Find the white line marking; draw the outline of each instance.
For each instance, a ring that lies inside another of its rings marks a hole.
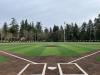
[[[59,62],[58,65],[60,75],[63,75],[63,73]]]
[[[29,74],[32,75],[42,75],[40,74]]]
[[[37,64],[37,63],[24,58],[11,54],[3,51],[0,51],[1,52],[3,53],[11,56],[22,60],[35,64]]]
[[[83,74],[62,74],[65,75],[85,75]]]
[[[97,51],[97,52],[84,56],[75,60],[69,62],[67,63],[72,63],[80,60],[91,56],[96,54],[100,52],[100,51]]]
[[[42,75],[45,75],[47,64],[46,62],[43,69]]]
[[[4,51],[0,51],[0,52],[8,55],[22,60],[29,62],[30,64],[28,64],[19,72],[20,73],[16,75],[20,75],[26,70],[24,69],[28,69],[26,68],[31,64],[40,64],[44,64],[44,66],[43,70],[42,75],[46,75],[45,74],[46,68],[47,67],[47,63],[37,63],[24,58],[11,54]],[[34,75],[41,75],[41,74],[31,74]]]
[[[88,75],[77,63],[73,63],[86,75]]]
[[[90,54],[67,63],[66,64],[75,64],[82,72],[85,73],[85,75],[88,75],[77,63],[72,63],[96,54],[99,53],[100,51]],[[32,63],[32,64],[38,64],[39,63],[34,62],[27,59],[8,53],[4,51],[0,51],[1,52],[3,53],[14,57]],[[60,73],[60,75],[84,75],[84,74],[63,74],[60,64],[63,64],[63,63],[58,63],[59,73]],[[25,69],[27,69],[28,66],[29,66],[30,64],[27,64],[19,73],[18,75],[21,75],[25,71]],[[43,72],[42,72],[42,75],[45,75],[45,72],[46,72],[47,63],[40,63],[40,64],[46,64],[44,65]],[[39,74],[35,74],[35,75],[39,75]],[[65,63],[64,63],[65,64]]]
[[[58,67],[60,75],[89,75],[76,63],[58,63]],[[60,65],[62,64],[74,64],[79,70],[83,72],[83,74],[63,74],[62,70]]]
[[[32,75],[42,75],[40,74],[29,74]]]
[[[41,74],[29,74],[32,75],[45,75],[47,64],[48,63],[43,63],[44,65],[43,70]],[[40,62],[40,64],[41,64],[41,63]]]
[[[29,66],[31,64],[27,64],[17,75],[21,75]]]

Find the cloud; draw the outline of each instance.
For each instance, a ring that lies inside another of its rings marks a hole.
[[[27,19],[26,18],[32,21],[32,20],[35,21],[42,21],[44,25],[48,25],[52,26],[53,24],[57,24],[61,25],[65,21],[69,23],[74,22],[78,22],[80,24],[84,21],[88,21],[88,19],[92,18],[93,20],[95,16],[98,16],[96,15],[100,13],[99,9],[100,11],[100,0],[0,0],[0,24],[1,24],[5,21],[9,21],[11,17],[14,17],[19,21],[23,19]]]

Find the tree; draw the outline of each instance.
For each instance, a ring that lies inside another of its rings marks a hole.
[[[34,24],[34,22],[32,20],[31,27],[31,36],[32,34],[31,38],[33,39],[30,40],[34,41],[33,40],[35,41],[35,37],[36,31]]]
[[[19,27],[15,18],[12,18],[12,20],[10,24],[11,25],[10,30],[9,30],[12,35],[12,39],[11,37],[12,41],[13,41],[18,38],[18,35]]]
[[[25,29],[25,24],[23,19],[20,24],[20,38],[25,37],[24,31]]]
[[[41,33],[42,31],[42,29],[41,22],[37,22],[36,24],[36,28],[37,32]]]
[[[42,33],[41,35],[42,32],[42,29],[41,22],[37,22],[35,27],[36,31],[36,40],[39,41],[41,40]]]
[[[49,41],[49,32],[48,28],[45,28],[44,31],[44,39],[45,41]]]
[[[54,42],[58,42],[59,41],[59,37],[57,36],[59,36],[58,31],[59,31],[59,27],[55,25],[54,24],[53,31],[52,38]]]
[[[65,36],[66,40],[70,40],[70,36],[69,38],[70,34],[70,25],[68,24],[66,24],[65,31]]]
[[[8,31],[7,23],[5,22],[3,26],[3,35],[5,41],[7,39],[7,35]]]
[[[53,30],[50,26],[48,37],[48,41],[53,41],[52,34],[53,36]]]
[[[95,40],[100,40],[100,15],[99,13],[98,18],[95,19],[95,24],[94,22],[95,30],[94,28],[95,32]]]
[[[65,32],[66,31],[65,33],[67,34],[65,34],[66,40],[71,40],[69,41],[73,40],[73,22],[70,26],[70,24],[66,24]]]
[[[87,35],[89,35],[88,40],[94,40],[94,25],[92,21],[93,20],[89,20],[88,24],[87,25]]]
[[[79,38],[79,29],[77,24],[75,22],[75,25],[73,29],[73,40],[78,40]]]
[[[54,25],[53,27],[42,29],[42,25],[41,22],[36,22],[36,24],[33,23],[35,22],[28,22],[27,18],[26,20],[22,20],[20,24],[20,28],[15,18],[12,18],[11,22],[12,23],[8,24],[5,22],[2,29],[0,31],[1,31],[0,35],[1,40],[4,40],[9,39],[9,41],[14,41],[18,40],[27,41],[52,41],[56,42],[63,41],[64,39],[64,31],[65,29],[65,40],[68,41],[75,41],[79,40],[83,41],[96,40],[100,40],[100,13],[96,19],[95,17],[94,23],[91,19],[87,22],[89,23],[83,22],[83,23],[81,27],[78,27],[78,25],[76,23],[66,24],[65,28],[63,28],[62,24],[61,26]],[[10,27],[7,26],[11,25],[10,26]]]
[[[80,40],[84,41],[87,40],[87,36],[88,38],[87,33],[87,26],[86,22],[84,22],[81,27],[80,32]]]
[[[64,30],[61,24],[59,31],[59,41],[62,41],[60,42],[64,41]]]

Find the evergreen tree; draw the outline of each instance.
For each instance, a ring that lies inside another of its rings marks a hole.
[[[3,26],[3,33],[4,37],[3,35],[5,41],[7,39],[7,35],[8,31],[7,23],[5,22]]]
[[[39,41],[41,40],[42,33],[42,29],[41,22],[37,22],[35,27],[36,29],[36,40]]]
[[[58,35],[59,27],[55,25],[54,25],[53,30],[52,38],[54,42],[58,42],[59,40],[59,33]]]
[[[12,33],[12,39],[11,37],[12,41],[15,41],[18,37],[18,35],[19,27],[15,18],[12,18],[12,20],[10,24],[11,25],[10,29],[10,33]]]
[[[100,40],[100,15],[99,13],[98,18],[95,19],[95,24],[94,22],[95,30],[94,28],[95,32],[95,40]]]
[[[59,41],[62,41],[60,42],[64,41],[64,30],[61,24],[59,31]]]
[[[25,37],[24,31],[25,29],[25,24],[23,19],[20,24],[20,38]]]
[[[77,24],[75,22],[75,25],[73,29],[73,40],[78,40],[79,38],[79,29]]]
[[[27,18],[26,20],[22,20],[20,24],[20,28],[15,18],[12,18],[12,20],[10,24],[8,24],[5,22],[2,29],[1,28],[2,32],[0,34],[1,37],[0,38],[4,40],[8,40],[6,39],[13,41],[21,40],[24,41],[34,41],[32,40],[37,41],[52,41],[56,42],[60,41],[64,41],[64,30],[65,32],[65,40],[68,41],[75,41],[79,40],[83,41],[96,40],[100,40],[100,13],[97,18],[95,18],[94,22],[90,19],[88,23],[84,22],[83,23],[81,27],[77,27],[79,26],[75,23],[76,24],[70,23],[72,24],[66,24],[66,26],[64,29],[62,25],[60,26],[54,25],[54,27],[53,28],[49,27],[51,28],[46,28],[43,30],[42,31],[42,26],[41,22],[36,22],[36,24],[33,23],[35,22],[28,22]],[[10,27],[7,26],[10,25]]]
[[[84,41],[87,40],[87,36],[88,38],[87,33],[87,26],[86,22],[84,22],[81,27],[80,32],[80,40]]]
[[[53,41],[52,34],[53,36],[53,30],[50,26],[48,37],[48,41]]]
[[[92,21],[93,20],[89,20],[87,27],[87,35],[89,35],[88,38],[88,40],[94,40],[94,25]]]

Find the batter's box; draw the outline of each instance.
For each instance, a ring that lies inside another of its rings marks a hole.
[[[42,63],[44,64],[40,63],[38,64],[29,64],[28,66],[21,75],[45,75],[45,72],[47,64],[45,63],[46,64]]]
[[[76,63],[70,63],[72,64],[66,63],[58,63],[58,66],[60,75],[89,75]]]

